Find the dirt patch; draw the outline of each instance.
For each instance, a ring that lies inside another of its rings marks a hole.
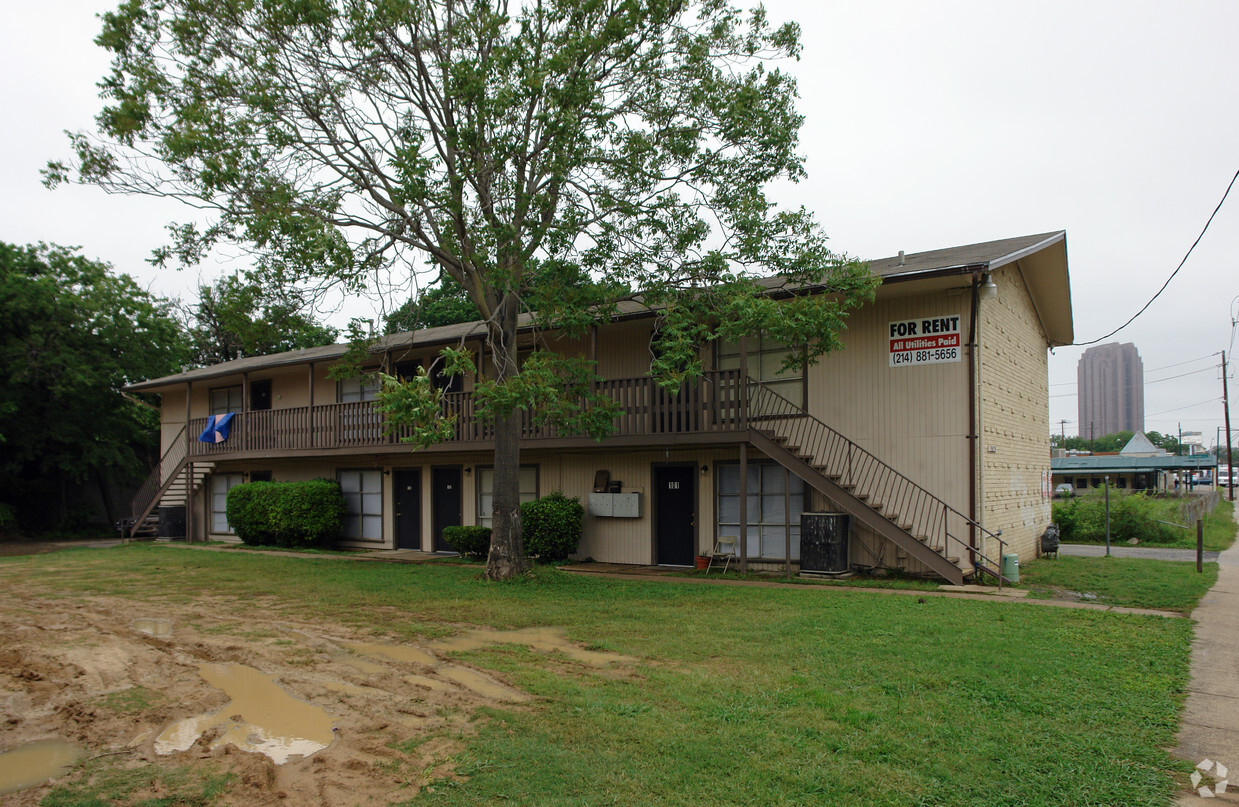
[[[247,609],[262,618],[235,619],[225,606],[152,604],[107,597],[31,599],[18,583],[0,592],[0,716],[0,752],[37,740],[57,740],[77,744],[88,757],[111,754],[116,765],[211,765],[235,776],[220,805],[340,805],[387,804],[408,799],[427,781],[453,776],[449,760],[470,730],[477,707],[536,708],[536,700],[497,673],[448,659],[444,653],[458,645],[380,643],[357,629],[321,622],[273,621],[270,611]],[[278,766],[269,755],[245,750],[234,729],[242,725],[249,739],[290,732],[256,725],[265,717],[238,713],[237,701],[217,685],[222,670],[251,669],[300,704],[322,713],[331,724],[327,746],[304,757],[294,752]],[[602,663],[613,673],[632,660],[589,653],[571,645],[555,646],[554,633],[462,632],[462,648],[497,642],[519,643],[540,651],[568,649],[554,660],[555,669],[578,668],[579,674],[594,674]],[[160,736],[205,715],[224,719],[197,737],[160,742]],[[5,796],[5,804],[35,806],[50,788],[45,784]]]

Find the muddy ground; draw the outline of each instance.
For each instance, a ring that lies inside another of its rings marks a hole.
[[[459,627],[453,640],[419,646],[387,643],[359,629],[317,620],[312,623],[279,617],[278,603],[249,602],[243,611],[261,618],[238,618],[236,602],[155,605],[109,597],[31,598],[17,582],[0,591],[0,751],[52,738],[77,744],[88,757],[108,754],[110,765],[212,766],[236,775],[221,805],[374,805],[407,801],[428,781],[453,775],[450,759],[470,732],[479,706],[500,705],[513,709],[537,708],[536,701],[496,673],[448,658],[448,652],[502,641],[542,650],[547,664],[570,674],[624,675],[632,660],[586,651],[563,642],[554,630],[502,634]],[[5,805],[37,805],[51,786],[45,784],[0,797]],[[268,680],[225,692],[220,681],[235,673]],[[271,683],[300,703],[281,705]],[[284,742],[291,733],[310,738],[310,745]],[[214,725],[190,725],[189,719],[215,716]],[[272,761],[290,754],[282,765]]]

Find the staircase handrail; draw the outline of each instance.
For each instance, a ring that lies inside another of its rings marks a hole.
[[[168,448],[131,499],[130,510],[132,520],[131,529],[131,537],[149,514],[164,488],[175,476],[188,457],[188,442],[185,425],[180,430],[170,443]]]
[[[883,516],[915,536],[924,536],[926,543],[943,556],[949,556],[953,540],[968,554],[976,571],[996,577],[1000,587],[1004,581],[1000,565],[982,551],[982,547],[955,535],[950,526],[952,518],[964,527],[998,543],[1000,558],[1008,543],[972,518],[963,513],[791,401],[750,377],[748,416],[750,423],[790,424],[790,429],[774,429],[780,436],[809,455],[825,475],[838,479],[839,484],[851,487],[853,494],[870,501]]]

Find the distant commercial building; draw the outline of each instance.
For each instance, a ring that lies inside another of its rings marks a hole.
[[[1143,364],[1136,347],[1130,343],[1110,343],[1090,348],[1083,353],[1078,363],[1077,374],[1078,420],[1080,437],[1089,439],[1123,431],[1144,432]]]

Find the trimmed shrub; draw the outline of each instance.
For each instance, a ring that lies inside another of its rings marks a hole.
[[[450,526],[443,529],[443,540],[463,555],[475,558],[485,558],[489,552],[491,537],[491,528],[483,526]]]
[[[318,479],[298,482],[252,482],[235,486],[227,493],[226,512],[229,523],[242,541],[250,545],[272,545],[286,547],[321,547],[340,540],[347,504],[339,485],[335,480]]]
[[[577,550],[581,538],[584,510],[578,497],[566,498],[559,490],[539,499],[524,503],[520,506],[525,552],[545,562],[565,559]]]

